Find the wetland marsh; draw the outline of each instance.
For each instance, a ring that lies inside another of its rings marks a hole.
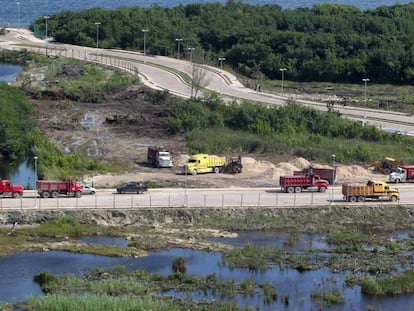
[[[249,211],[251,217],[245,217],[246,211],[185,211],[166,210],[162,212],[111,211],[112,219],[100,211],[69,213],[57,216],[40,210],[36,217],[43,220],[34,222],[20,219],[20,223],[12,233],[7,223],[1,230],[2,254],[0,268],[4,273],[0,286],[2,309],[55,310],[79,300],[86,304],[109,300],[109,304],[120,304],[123,299],[136,307],[136,300],[142,300],[143,310],[155,305],[158,310],[177,310],[184,308],[218,310],[283,310],[302,309],[337,310],[386,310],[392,308],[414,308],[412,289],[414,264],[412,257],[414,242],[410,208],[402,207],[384,209],[372,207],[359,211],[357,207],[347,208],[339,217],[338,207],[311,211],[284,209],[269,215],[269,210],[259,209]],[[118,225],[98,225],[93,223],[98,216],[112,224],[116,221]],[[172,266],[179,260],[182,270],[178,271]],[[129,218],[130,225],[121,225],[123,219]],[[219,213],[227,213],[227,218],[217,218]],[[14,219],[20,217],[14,212]]]

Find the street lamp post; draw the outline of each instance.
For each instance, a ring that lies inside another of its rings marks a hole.
[[[180,56],[179,52],[180,54],[180,42],[184,40],[181,38],[177,38],[175,39],[177,42],[177,59],[181,58],[180,57],[179,54]]]
[[[223,67],[223,61],[224,61],[227,59],[223,57],[219,57],[218,59],[220,63],[220,68],[222,71]]]
[[[44,16],[45,22],[45,40],[47,40],[48,36],[48,20],[50,17],[51,16],[46,16],[48,15]]]
[[[227,59],[223,57],[219,57],[218,59],[220,63],[220,69],[223,70],[223,61],[224,61]],[[220,79],[220,94],[221,92],[221,77]]]
[[[37,205],[37,163],[38,157],[36,156],[33,157],[34,161],[34,191],[34,207],[38,206]]]
[[[369,78],[365,78],[361,80],[364,82],[365,86],[364,90],[365,102],[365,107],[367,104],[367,82],[371,81],[370,80]]]
[[[284,92],[284,74],[287,69],[285,68],[280,68],[279,70],[281,71],[282,76],[281,91],[283,95]]]
[[[146,33],[150,30],[146,29],[142,29],[142,31],[144,35],[144,63],[146,63]]]
[[[335,165],[336,155],[334,154],[332,154],[332,164],[333,168],[332,175],[332,182],[331,189],[332,193],[331,198],[331,202],[333,205],[334,199],[334,189],[333,185],[334,187],[335,175]]]
[[[190,47],[188,48],[187,48],[189,52],[189,56],[191,67],[191,97],[193,97],[194,79],[194,72],[193,57],[193,53],[195,49],[194,47]]]
[[[17,11],[18,15],[18,28],[20,28],[20,2],[16,2],[17,6],[17,7],[18,13]]]
[[[99,46],[99,25],[102,23],[98,22],[95,22],[96,28],[96,48],[100,47]]]
[[[190,63],[192,63],[193,53],[193,52],[195,49],[194,47],[191,47],[187,48],[189,52],[189,59]]]

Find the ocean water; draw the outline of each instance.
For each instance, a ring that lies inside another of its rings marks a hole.
[[[27,28],[35,19],[51,14],[66,10],[83,10],[96,7],[108,9],[114,9],[120,7],[127,7],[136,6],[149,7],[155,5],[166,7],[173,7],[181,4],[186,5],[191,3],[226,2],[226,0],[131,0],[90,0],[86,1],[82,0],[21,0],[17,1],[1,0],[2,7],[0,11],[0,25],[8,25],[16,27],[23,27]],[[314,5],[325,3],[338,3],[357,7],[363,10],[371,9],[382,6],[389,6],[397,4],[406,4],[413,1],[407,0],[367,0],[363,1],[351,0],[333,0],[329,1],[323,0],[246,0],[243,2],[255,5],[276,4],[280,6],[284,9],[292,9],[300,7],[311,7]]]

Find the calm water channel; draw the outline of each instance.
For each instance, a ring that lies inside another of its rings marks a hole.
[[[236,299],[240,305],[248,305],[259,310],[317,310],[317,305],[310,298],[311,290],[337,288],[346,298],[346,302],[342,305],[322,308],[326,310],[366,310],[370,307],[374,310],[414,310],[414,299],[410,296],[403,296],[382,298],[365,296],[361,294],[359,285],[351,288],[344,286],[345,273],[332,273],[324,269],[302,272],[292,269],[281,269],[274,267],[258,272],[254,272],[247,269],[230,269],[220,264],[221,254],[213,252],[195,251],[177,248],[172,250],[155,252],[146,257],[140,258],[117,258],[55,251],[45,252],[24,252],[8,257],[0,258],[0,302],[10,302],[21,301],[30,296],[44,295],[38,285],[32,281],[33,276],[41,272],[46,271],[57,274],[75,274],[79,275],[97,268],[106,268],[117,265],[126,266],[130,269],[145,269],[152,273],[171,274],[171,262],[178,257],[185,257],[187,264],[187,273],[196,276],[203,276],[215,273],[220,280],[233,280],[240,282],[247,279],[259,283],[269,283],[275,286],[279,297],[289,297],[289,305],[285,305],[281,298],[269,305],[264,304],[264,295],[260,292],[253,296],[244,297],[239,295]],[[252,243],[263,245],[283,247],[287,237],[286,233],[241,232],[239,237],[231,239],[223,238],[214,240],[220,242],[240,246]],[[290,251],[302,251],[310,248],[322,251],[330,247],[324,241],[322,235],[316,234],[304,234],[298,236],[295,245],[290,246]],[[86,237],[81,241],[93,244],[110,244],[126,247],[128,242],[123,239],[100,237]],[[215,297],[210,293],[179,293],[172,291],[164,294],[185,298],[209,300],[223,300],[219,297]]]

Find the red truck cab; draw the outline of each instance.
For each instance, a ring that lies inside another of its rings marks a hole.
[[[19,198],[23,196],[24,187],[20,185],[14,185],[11,180],[0,180],[0,195],[6,196],[4,195],[10,196],[15,198]]]

